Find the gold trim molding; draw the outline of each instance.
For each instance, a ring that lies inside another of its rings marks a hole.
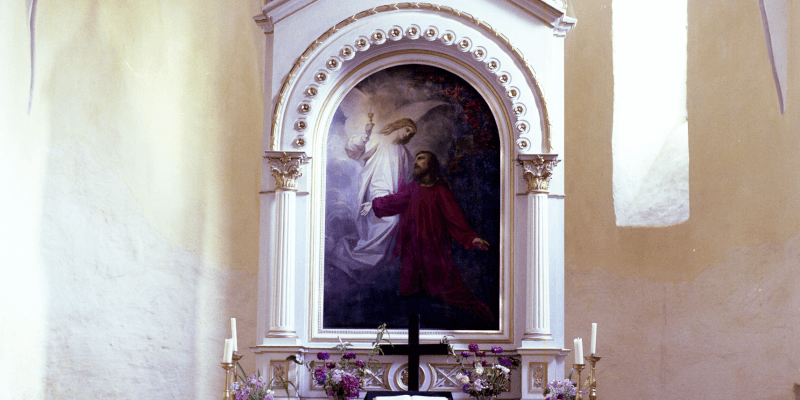
[[[549,190],[549,182],[552,176],[553,169],[561,160],[557,160],[558,154],[549,154],[537,155],[520,155],[517,161],[523,168],[523,176],[527,183],[527,193],[547,193]]]

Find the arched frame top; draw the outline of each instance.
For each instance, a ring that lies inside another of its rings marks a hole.
[[[439,57],[443,66],[457,65],[454,60],[471,67],[492,90],[511,122],[509,131],[501,128],[501,135],[513,140],[517,154],[549,153],[553,151],[550,135],[550,122],[543,90],[532,66],[515,46],[500,32],[470,15],[448,7],[426,4],[404,3],[378,7],[353,15],[328,30],[310,45],[294,64],[278,94],[273,110],[269,141],[271,150],[307,150],[315,136],[308,133],[325,131],[327,127],[317,125],[326,119],[321,114],[325,103],[331,101],[333,87],[353,70],[362,69],[365,61],[401,51],[427,52],[433,58]],[[455,72],[456,68],[444,68]]]

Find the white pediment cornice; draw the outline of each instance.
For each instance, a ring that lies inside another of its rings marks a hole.
[[[273,0],[266,3],[262,8],[262,15],[254,17],[256,21],[262,28],[266,32],[271,32],[276,24],[295,13],[316,2],[316,0]]]
[[[566,0],[500,0],[513,4],[560,31],[568,31],[574,23],[565,22],[573,19],[565,16],[566,8]],[[259,25],[267,32],[271,32],[276,24],[297,12],[298,12],[319,0],[272,0],[262,7],[262,14],[254,18]],[[431,2],[399,2],[395,4],[407,4],[433,5],[437,3]],[[373,4],[377,6],[396,3],[389,3]],[[449,1],[443,1],[442,6]]]

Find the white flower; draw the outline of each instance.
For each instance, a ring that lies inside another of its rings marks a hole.
[[[484,373],[484,369],[482,365],[479,363],[475,365],[475,370],[478,375],[482,375]]]
[[[501,371],[505,374],[508,374],[510,371],[510,369],[504,366],[500,365],[495,365],[494,368]]]

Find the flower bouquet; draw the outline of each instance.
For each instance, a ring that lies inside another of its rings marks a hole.
[[[577,393],[577,388],[571,380],[554,380],[546,385],[544,392],[545,400],[575,400]]]
[[[237,374],[237,380],[232,383],[230,387],[234,392],[234,400],[274,400],[273,382],[266,382],[263,376],[252,375],[248,378],[239,378]]]
[[[314,381],[317,385],[322,386],[329,398],[346,399],[357,398],[364,386],[366,375],[374,375],[373,370],[374,366],[377,362],[373,357],[377,354],[383,354],[380,345],[384,342],[392,344],[383,337],[386,332],[386,324],[379,326],[376,339],[366,361],[358,360],[356,354],[350,351],[351,343],[341,341],[335,348],[340,352],[340,361],[330,361],[331,355],[327,352],[318,352],[316,359],[309,362],[301,362],[294,355],[286,358],[299,364],[304,365],[312,372]]]
[[[486,361],[486,352],[480,350],[476,342],[468,346],[469,351],[463,351],[457,354],[451,349],[451,355],[455,356],[461,367],[461,371],[456,374],[456,378],[462,386],[462,391],[475,398],[496,396],[501,392],[508,389],[510,378],[510,371],[516,369],[520,363],[519,359],[512,356],[501,356],[504,350],[500,347],[492,347],[491,349],[494,359],[491,363]]]

